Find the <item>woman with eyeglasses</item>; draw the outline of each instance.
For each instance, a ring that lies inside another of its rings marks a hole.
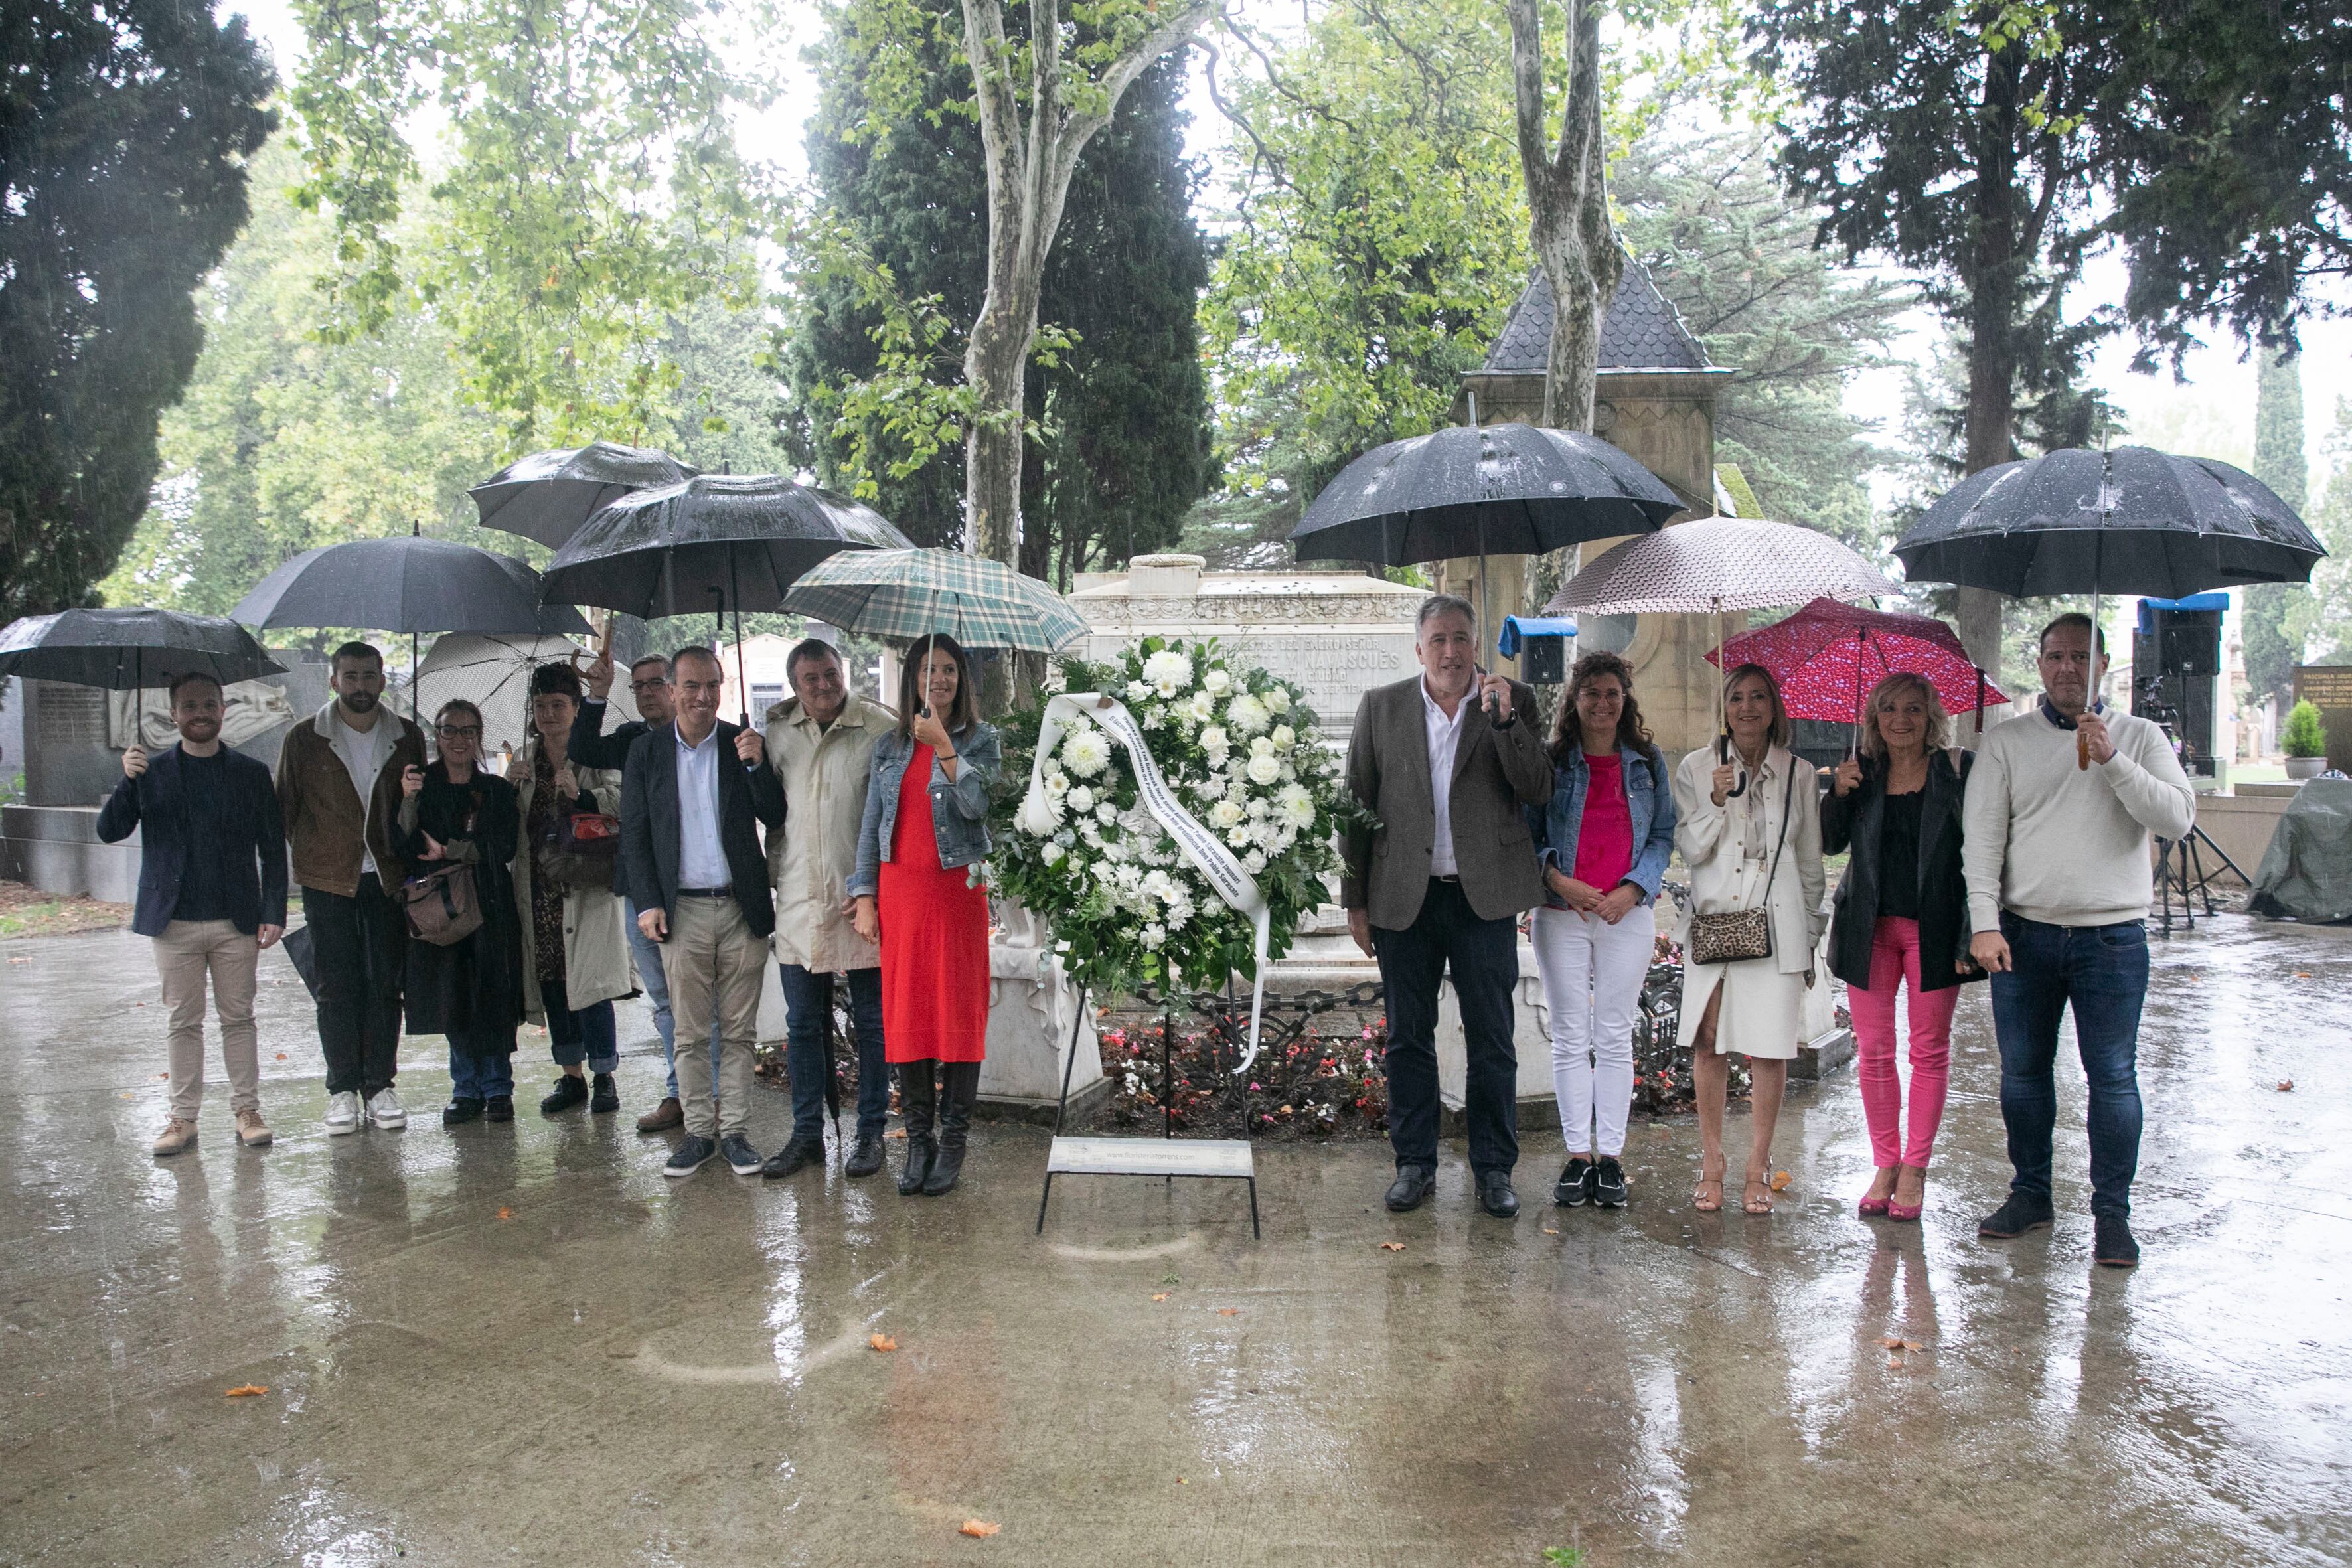
[[[513,1055],[522,1007],[520,927],[509,868],[518,848],[520,816],[515,787],[481,766],[483,719],[473,703],[457,699],[443,705],[436,717],[437,757],[425,768],[408,767],[403,775],[401,805],[390,835],[395,853],[421,875],[449,866],[470,866],[484,923],[460,942],[446,946],[412,940],[405,944],[404,998],[408,1033],[445,1035],[448,1044],[453,1098],[441,1114],[445,1127],[481,1119],[506,1122],[513,1117]]]
[[[1770,1152],[1790,1060],[1796,1056],[1807,990],[1812,983],[1815,948],[1827,921],[1821,912],[1825,884],[1816,776],[1789,748],[1791,726],[1773,676],[1760,665],[1744,664],[1726,678],[1726,733],[1713,746],[1686,754],[1675,771],[1676,845],[1692,874],[1681,932],[1685,959],[1678,1043],[1691,1052],[1704,1157],[1693,1206],[1703,1214],[1719,1211],[1725,1203],[1724,1125],[1731,1051],[1748,1058],[1753,1126],[1740,1207],[1749,1215],[1769,1215],[1773,1206]],[[1760,956],[1703,963],[1691,953],[1694,931],[1700,919],[1764,911],[1769,952]]]

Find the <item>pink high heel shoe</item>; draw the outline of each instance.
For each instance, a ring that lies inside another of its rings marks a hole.
[[[1884,1216],[1889,1215],[1891,1200],[1886,1198],[1872,1198],[1866,1196],[1858,1201],[1858,1214],[1860,1217]]]
[[[1897,1222],[1918,1222],[1924,1210],[1924,1189],[1921,1205],[1906,1205],[1895,1202],[1890,1197],[1885,1204],[1884,1212],[1890,1220]]]

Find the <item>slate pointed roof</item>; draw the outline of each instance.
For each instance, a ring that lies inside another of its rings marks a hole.
[[[1704,348],[1640,263],[1629,258],[1601,325],[1598,363],[1599,371],[1704,371],[1715,368]],[[1555,312],[1552,293],[1542,269],[1536,268],[1480,369],[1486,374],[1542,374],[1546,369]]]

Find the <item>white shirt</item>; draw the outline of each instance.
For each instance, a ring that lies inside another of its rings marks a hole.
[[[349,774],[362,808],[362,876],[376,874],[378,868],[368,847],[365,826],[372,806],[374,784],[389,756],[393,745],[392,724],[379,709],[376,725],[362,732],[345,722],[339,705],[331,709],[332,744]]]
[[[676,767],[680,809],[680,850],[678,874],[680,887],[712,889],[729,886],[732,882],[719,835],[719,731],[716,724],[699,745],[689,745],[677,737]]]
[[[1450,789],[1463,725],[1472,700],[1466,693],[1452,717],[1448,717],[1429,693],[1425,676],[1420,686],[1423,705],[1434,822],[1430,874],[1440,878],[1459,875],[1450,821]]]

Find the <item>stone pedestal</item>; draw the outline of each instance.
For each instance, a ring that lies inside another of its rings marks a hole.
[[[991,997],[986,1058],[978,1088],[981,1115],[1052,1124],[1062,1088],[1066,1053],[1075,1048],[1076,1058],[1070,1079],[1070,1110],[1074,1122],[1089,1113],[1109,1087],[1101,1070],[1093,998],[1083,998],[1052,953],[1052,939],[1041,921],[1018,905],[998,904],[1000,929],[991,946]]]

